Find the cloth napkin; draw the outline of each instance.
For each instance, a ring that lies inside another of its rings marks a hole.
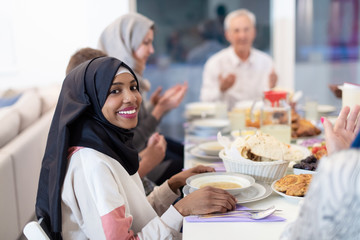
[[[245,214],[243,215],[228,217],[229,216],[225,217],[205,218],[201,218],[195,215],[191,216],[185,217],[186,222],[275,222],[286,221],[286,219],[278,216],[275,216],[274,214],[267,217],[263,219],[256,220],[248,217]],[[240,205],[237,205],[236,210],[248,210],[250,209]]]

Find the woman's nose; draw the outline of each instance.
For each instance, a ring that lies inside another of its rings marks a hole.
[[[127,91],[124,97],[124,102],[135,102],[136,100],[136,98],[135,93],[134,95],[131,91]]]
[[[155,50],[153,46],[153,44],[152,43],[149,50],[150,54],[152,54],[156,51]]]

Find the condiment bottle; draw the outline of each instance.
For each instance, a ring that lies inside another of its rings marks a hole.
[[[291,138],[291,109],[287,102],[287,92],[281,91],[266,91],[263,95],[263,100],[264,104],[261,111],[260,126],[260,130],[273,136],[280,141],[284,143],[290,144]]]

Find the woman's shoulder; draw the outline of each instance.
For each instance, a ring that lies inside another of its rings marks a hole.
[[[101,166],[105,166],[112,169],[115,168],[122,167],[118,162],[109,156],[96,150],[91,148],[84,147],[79,149],[71,156],[71,159],[70,164],[75,163],[76,165],[80,165],[84,168],[88,169],[89,170],[93,169],[97,169]]]

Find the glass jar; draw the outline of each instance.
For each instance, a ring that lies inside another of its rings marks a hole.
[[[281,91],[266,91],[263,96],[263,100],[264,104],[261,110],[260,125],[260,130],[268,134],[273,136],[283,143],[290,144],[291,138],[291,109],[287,102],[287,92]]]

